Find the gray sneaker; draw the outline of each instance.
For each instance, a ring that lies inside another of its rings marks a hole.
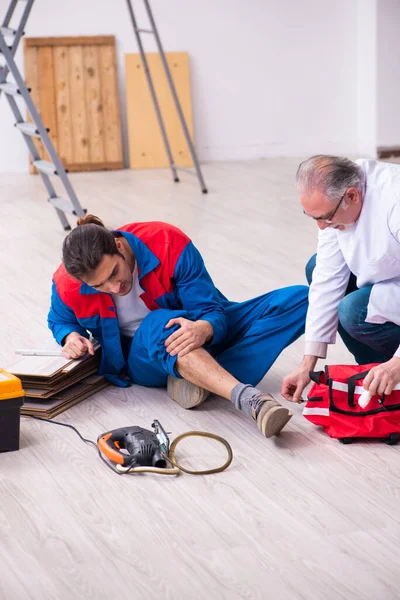
[[[289,410],[280,405],[270,394],[264,393],[260,393],[249,400],[249,404],[252,418],[256,421],[258,427],[265,437],[269,438],[274,435],[278,435],[291,418],[293,415],[289,411]]]

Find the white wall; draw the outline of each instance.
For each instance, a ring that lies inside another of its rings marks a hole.
[[[358,93],[358,0],[246,0],[152,0],[152,5],[165,50],[188,51],[190,55],[196,144],[201,160],[260,158],[270,156],[301,156],[316,152],[354,154],[359,150]],[[42,36],[115,34],[117,38],[121,103],[124,112],[123,53],[138,52],[124,0],[69,0],[65,2],[50,0],[36,0],[26,31],[28,36]],[[26,171],[28,162],[23,141],[12,125],[13,119],[5,99],[0,98],[0,171]],[[143,15],[142,0],[132,0],[139,14]],[[0,0],[0,18],[5,12],[9,0]],[[147,50],[155,51],[150,36],[146,36]],[[18,51],[18,63],[22,68],[22,52]]]
[[[378,39],[379,43],[377,57],[378,73],[377,96],[377,142],[379,146],[400,146],[400,32],[400,0],[379,0],[379,8],[377,22]]]
[[[358,95],[357,99],[358,151],[359,156],[367,157],[375,155],[377,143],[377,95],[376,91],[377,79],[377,51],[378,47],[377,26],[378,0],[358,0],[358,36],[357,67]]]

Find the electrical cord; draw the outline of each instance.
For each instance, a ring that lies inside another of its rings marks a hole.
[[[223,438],[213,433],[198,431],[190,431],[182,434],[176,437],[171,444],[169,450],[169,455],[163,453],[163,457],[172,465],[172,468],[145,467],[141,466],[132,466],[124,467],[121,465],[114,466],[104,458],[99,448],[97,443],[82,436],[78,429],[72,425],[32,415],[21,415],[26,417],[69,428],[73,430],[78,435],[82,441],[95,447],[101,460],[115,473],[119,475],[130,473],[147,472],[168,475],[176,475],[182,472],[195,475],[207,475],[221,472],[227,469],[233,460],[233,453],[230,444]],[[175,453],[177,445],[185,438],[194,436],[197,437],[204,437],[215,440],[224,445],[228,453],[228,457],[226,461],[222,466],[211,469],[201,470],[191,470],[181,466],[175,459]]]
[[[99,456],[106,466],[119,475],[125,474],[118,470],[110,463],[104,458],[96,442],[92,440],[83,437],[77,428],[72,425],[36,416],[30,415],[20,415],[24,417],[46,422],[51,424],[55,424],[72,429],[80,438],[82,441],[95,447]]]
[[[169,455],[163,453],[163,458],[172,465],[172,468],[142,467],[138,466],[128,467],[124,467],[121,465],[117,465],[116,467],[119,473],[140,472],[148,472],[174,475],[183,472],[194,475],[207,475],[221,472],[227,469],[233,460],[233,453],[230,444],[223,438],[213,433],[198,431],[190,431],[177,436],[170,445]],[[228,453],[228,457],[226,461],[222,466],[211,469],[201,470],[191,470],[181,466],[175,459],[175,454],[176,448],[180,441],[188,437],[204,437],[215,440],[224,445]]]
[[[169,453],[169,457],[164,456],[173,466],[186,473],[196,475],[203,475],[217,473],[221,472],[228,468],[231,463],[233,458],[233,454],[231,446],[224,438],[212,433],[199,431],[190,431],[177,436],[170,445]],[[175,459],[175,454],[176,448],[179,442],[188,437],[192,437],[192,436],[209,438],[217,441],[224,445],[228,453],[228,457],[225,463],[221,466],[213,469],[201,470],[190,470],[181,466]]]

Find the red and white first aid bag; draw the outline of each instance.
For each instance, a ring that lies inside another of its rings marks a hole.
[[[303,416],[314,424],[323,427],[325,432],[331,437],[338,439],[343,443],[350,443],[358,438],[365,438],[378,439],[393,445],[400,440],[400,385],[398,385],[389,396],[374,395],[364,409],[357,402],[364,391],[363,382],[369,371],[375,364],[368,365],[338,365],[326,366],[324,371],[310,373],[310,377],[314,383],[309,392],[307,401],[303,411]]]

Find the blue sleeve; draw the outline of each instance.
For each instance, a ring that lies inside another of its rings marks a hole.
[[[79,323],[72,309],[67,306],[61,299],[57,291],[54,280],[52,286],[51,304],[48,316],[48,325],[57,343],[61,344],[63,340],[69,333],[76,332],[85,337],[89,337],[87,332]]]
[[[191,241],[183,251],[175,267],[174,277],[177,288],[179,298],[182,304],[183,309],[191,312],[194,320],[207,320],[212,326],[214,330],[214,335],[211,343],[215,344],[220,342],[226,337],[227,329],[227,318],[217,290],[204,264],[204,262],[199,252],[195,247]]]

